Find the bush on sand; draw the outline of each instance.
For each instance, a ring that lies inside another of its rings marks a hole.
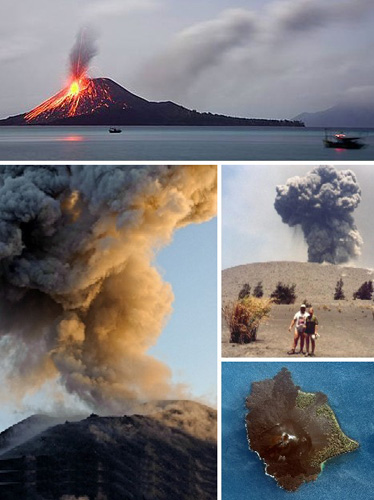
[[[281,282],[278,282],[277,286],[270,296],[276,304],[292,304],[296,301],[296,296],[295,292],[296,284],[289,285]]]
[[[249,296],[251,291],[251,286],[247,283],[245,284],[244,284],[238,295],[238,300],[243,299]]]
[[[254,289],[253,294],[254,296],[259,298],[263,297],[264,294],[263,289],[262,281],[259,281]]]
[[[270,311],[272,301],[269,299],[258,298],[250,296],[240,300],[226,304],[223,309],[223,315],[230,331],[230,342],[237,343],[248,343],[256,340],[258,327],[262,318],[268,315]]]
[[[366,300],[370,300],[372,299],[373,289],[373,283],[372,281],[368,281],[363,283],[357,291],[353,294],[353,298],[355,299]]]

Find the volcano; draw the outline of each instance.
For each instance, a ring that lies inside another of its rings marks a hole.
[[[116,500],[132,499],[137,500],[170,500],[174,499],[187,500],[215,500],[217,496],[217,485],[216,411],[203,405],[189,401],[170,401],[160,406],[154,405],[152,413],[146,415],[136,414],[117,417],[102,417],[93,414],[89,417],[78,421],[69,420],[57,425],[52,419],[42,415],[34,416],[0,434],[0,499],[13,500],[17,498],[37,500],[77,499]],[[9,449],[9,435],[18,434],[18,445]],[[6,442],[6,452],[1,445]],[[26,433],[22,442],[23,433],[26,428]]]
[[[84,77],[75,80],[61,91],[27,113],[9,117],[0,121],[0,125],[142,125],[174,125],[221,126],[303,126],[302,122],[295,120],[274,120],[247,118],[240,118],[191,110],[170,101],[162,102],[152,102],[137,96],[110,79],[106,78],[97,78],[93,79]]]

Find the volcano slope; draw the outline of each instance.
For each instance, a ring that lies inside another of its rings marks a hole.
[[[273,305],[268,318],[263,319],[257,333],[257,340],[250,344],[230,344],[230,335],[226,324],[222,321],[222,357],[284,357],[291,346],[293,337],[288,328],[295,313],[299,310],[300,304],[306,300],[313,305],[315,313],[319,321],[319,332],[321,336],[316,342],[315,354],[319,357],[374,357],[374,303],[368,300],[353,300],[353,294],[365,281],[374,280],[374,270],[326,264],[291,262],[267,262],[242,265],[224,270],[222,274],[222,305],[236,299],[244,283],[249,283],[254,288],[259,281],[263,283],[264,297],[269,297],[279,281],[288,284],[296,283],[296,302],[291,305]],[[333,299],[336,285],[341,276],[343,280],[343,289],[346,299],[338,301]],[[295,358],[309,360],[314,358],[305,358],[300,354],[291,357]]]
[[[152,102],[137,96],[110,79],[106,78],[85,79],[80,89],[65,88],[29,112],[7,118],[0,121],[0,125],[140,125],[183,125],[216,126],[289,126],[303,127],[303,123],[298,121],[239,118],[216,114],[199,112],[185,108],[170,101],[162,102]]]
[[[6,434],[19,434],[18,442],[22,441],[22,429],[28,428],[24,441],[13,448],[0,446],[0,499],[5,500],[20,498],[27,500],[70,500],[74,499],[95,500],[199,499],[212,500],[217,497],[216,480],[216,411],[203,405],[189,401],[169,401],[161,404],[144,405],[143,409],[148,415],[135,414],[118,417],[101,417],[94,415],[76,422],[67,421],[63,424],[52,426],[41,432],[32,432],[39,420],[45,425],[46,416],[37,416],[17,424],[0,435],[0,443],[9,443]]]

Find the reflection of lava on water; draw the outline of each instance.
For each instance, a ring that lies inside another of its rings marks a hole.
[[[65,142],[80,142],[84,140],[84,138],[85,137],[76,135],[77,136],[67,136],[60,139],[58,140]]]

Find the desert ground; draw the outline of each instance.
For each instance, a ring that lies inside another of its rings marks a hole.
[[[230,344],[230,335],[226,324],[222,318],[222,357],[285,357],[291,346],[294,332],[289,333],[288,328],[294,315],[305,300],[312,304],[319,323],[320,338],[316,340],[316,357],[374,357],[374,302],[367,300],[353,300],[353,294],[364,281],[374,280],[374,270],[326,264],[291,262],[267,262],[243,265],[224,270],[222,274],[222,305],[236,299],[244,283],[249,283],[253,289],[260,280],[263,284],[264,297],[269,297],[279,281],[288,284],[296,284],[296,302],[290,305],[273,305],[268,317],[263,319],[257,333],[257,340],[249,344]],[[344,282],[343,289],[346,299],[337,301],[333,299],[336,285],[341,276]],[[316,358],[306,358],[301,354],[288,356],[292,359],[302,359],[308,361]]]

